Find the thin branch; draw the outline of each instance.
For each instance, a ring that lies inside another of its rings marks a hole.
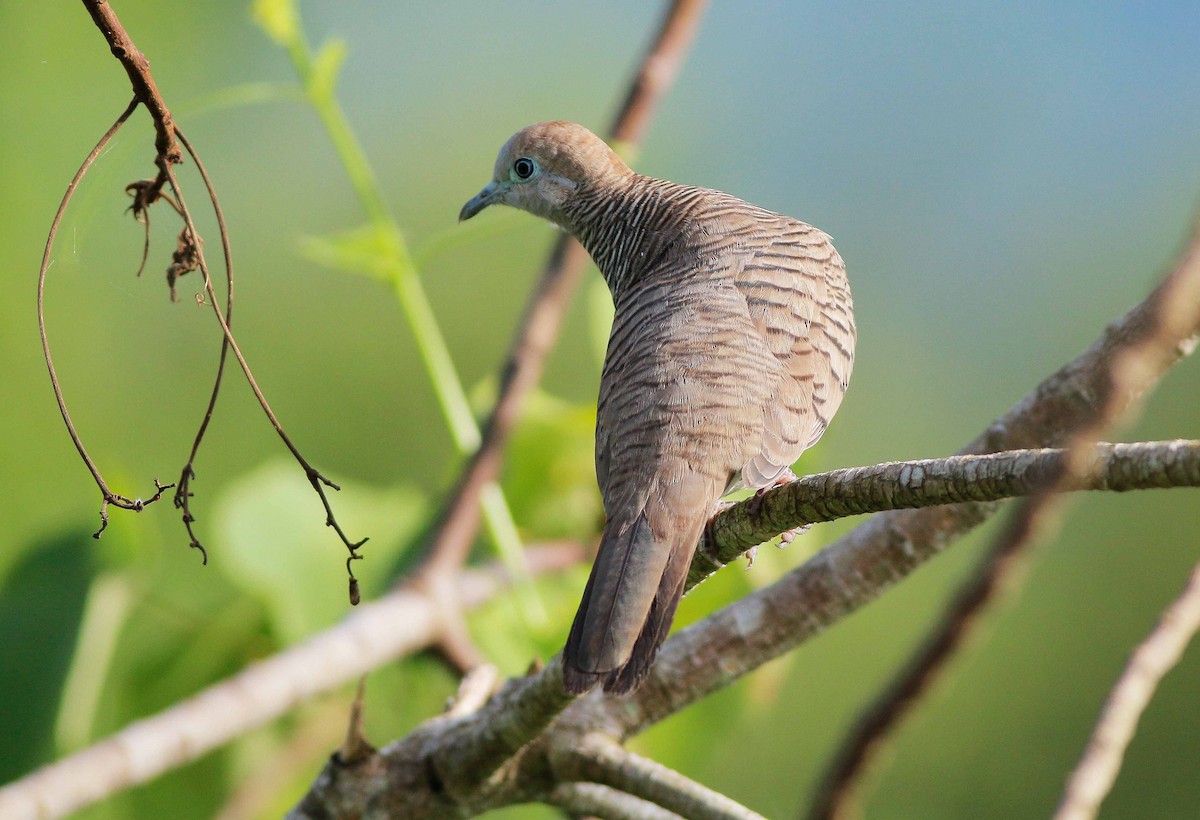
[[[1007,526],[992,543],[975,573],[964,583],[937,623],[893,681],[865,711],[840,748],[814,802],[810,815],[819,818],[846,815],[856,784],[886,737],[929,688],[1006,589],[1014,586],[1040,531],[1047,529],[1061,504],[1057,497],[1090,468],[1087,462],[1093,442],[1116,424],[1121,417],[1131,414],[1140,394],[1173,361],[1194,346],[1196,329],[1200,322],[1200,220],[1175,268],[1145,302],[1141,323],[1134,328],[1127,343],[1098,365],[1090,406],[1062,427],[1066,443],[1058,470],[1014,515]]]
[[[225,743],[290,711],[297,705],[424,647],[439,636],[437,603],[416,585],[359,607],[337,625],[209,687],[177,705],[135,723],[104,740],[0,788],[0,817],[48,819],[65,815],[198,758]],[[510,579],[501,568],[464,571],[458,578],[458,593],[464,608],[476,608],[508,586]],[[530,571],[536,573],[558,572],[578,562],[579,550],[530,550]]]
[[[229,348],[229,338],[222,334],[218,365],[208,403],[204,415],[195,435],[190,453],[181,473],[174,498],[174,506],[182,511],[182,519],[188,534],[191,547],[200,550],[206,564],[207,554],[197,537],[192,526],[195,520],[190,508],[191,482],[195,477],[194,462],[214,412],[225,370]],[[226,279],[225,327],[231,327],[234,296],[234,286],[232,252],[226,221],[213,183],[202,161],[182,132],[176,128],[175,133],[194,162],[206,188],[217,222],[224,260]],[[182,213],[182,208],[176,207]]]
[[[599,784],[578,782],[580,783],[565,783],[553,789],[545,798],[545,802],[563,809],[575,816],[596,816],[611,820],[684,820],[680,815],[633,796]]]
[[[351,706],[350,715],[344,740],[341,748],[336,752],[339,762],[345,765],[353,765],[375,754],[377,750],[371,745],[366,737],[364,728],[365,704],[366,673],[359,680],[355,696]]]
[[[605,785],[634,796],[692,820],[761,820],[761,815],[659,763],[628,751],[610,738],[591,733],[554,757],[555,773],[563,780],[581,780]]]
[[[519,326],[502,371],[497,402],[483,428],[482,442],[462,471],[453,492],[443,508],[424,572],[454,571],[464,563],[480,523],[480,500],[485,487],[498,478],[504,449],[521,412],[526,395],[539,383],[546,357],[557,340],[563,316],[588,262],[586,251],[566,233],[555,243]],[[706,0],[675,0],[668,8],[656,36],[642,59],[610,131],[610,137],[626,151],[637,150],[656,108],[672,84],[690,48],[707,4]]]
[[[1146,639],[1137,647],[1108,699],[1083,757],[1069,779],[1062,801],[1055,815],[1056,820],[1089,820],[1097,814],[1100,805],[1112,787],[1140,718],[1163,677],[1177,664],[1190,641],[1200,627],[1200,563],[1193,570],[1185,589],[1164,613],[1160,622]]]
[[[150,63],[133,42],[106,0],[83,0],[83,4],[89,12],[95,24],[107,41],[113,55],[125,69],[131,83],[135,98],[146,106],[155,123],[157,156],[169,164],[178,164],[182,157],[176,138],[172,115],[160,94],[149,68]]]
[[[51,225],[38,274],[37,293],[37,314],[40,338],[46,363],[58,406],[71,439],[102,494],[100,513],[101,524],[93,537],[100,538],[108,522],[107,508],[111,505],[123,509],[139,511],[160,498],[163,492],[175,485],[161,485],[156,478],[154,482],[156,493],[147,500],[126,497],[111,491],[83,443],[70,416],[50,350],[45,320],[45,286],[55,240],[63,217],[79,185],[99,155],[137,107],[139,100],[135,97],[101,138],[85,159],[68,185]]]
[[[174,278],[198,267],[203,274],[204,290],[224,334],[216,381],[189,459],[183,470],[174,503],[181,509],[192,547],[200,549],[206,562],[207,557],[193,531],[189,500],[194,458],[210,419],[221,382],[227,350],[232,350],[265,414],[319,496],[326,513],[326,525],[334,529],[350,553],[346,563],[352,604],[358,601],[357,582],[349,565],[360,557],[356,551],[367,539],[351,542],[335,518],[324,488],[340,488],[310,465],[287,436],[255,380],[231,332],[233,284],[229,238],[212,182],[193,149],[176,127],[170,112],[158,91],[146,58],[138,49],[107,2],[103,0],[81,0],[131,80],[136,98],[118,121],[118,127],[139,102],[145,105],[155,122],[158,177],[129,186],[134,195],[133,214],[149,223],[148,208],[160,198],[166,199],[179,214],[184,223],[174,261],[166,277],[174,295]],[[180,188],[173,166],[183,161],[178,142],[182,142],[199,166],[219,223],[224,254],[228,294],[227,308],[223,315],[202,250],[202,242]],[[65,204],[65,200],[50,235],[39,280],[39,322],[42,326],[43,344],[59,404],[71,436],[103,493],[100,530],[95,534],[98,538],[107,524],[107,506],[111,505],[138,510],[151,502],[114,495],[109,491],[80,442],[67,413],[45,340],[42,292],[50,248]],[[90,157],[67,191],[71,194],[94,157]],[[175,197],[166,196],[161,190],[168,181]],[[165,489],[176,485],[158,485],[155,501]],[[102,142],[111,137],[114,127]]]
[[[352,542],[336,520],[324,488],[340,490],[339,486],[327,478],[312,466],[291,441],[258,385],[221,309],[203,252],[197,242],[196,251],[197,262],[203,275],[204,289],[227,342],[261,408],[285,446],[304,471],[308,481],[320,498],[326,513],[326,525],[334,529],[349,553],[346,564],[347,572],[351,579],[353,600],[354,578],[350,566],[351,561],[362,558],[356,551],[369,539]],[[183,216],[187,232],[192,236],[199,236],[192,217],[183,197],[177,176],[169,164],[164,169]]]

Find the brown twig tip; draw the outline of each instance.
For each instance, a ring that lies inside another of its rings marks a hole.
[[[342,748],[336,752],[335,757],[340,764],[347,766],[355,766],[375,754],[377,750],[366,738],[364,728],[365,702],[365,684],[366,678],[364,674],[359,680],[354,700],[351,705],[350,716],[345,739]]]
[[[153,496],[147,499],[143,499],[139,497],[131,499],[125,496],[113,493],[102,486],[102,503],[99,513],[101,520],[101,524],[98,530],[92,536],[99,541],[109,522],[108,509],[110,505],[135,512],[141,512],[149,505],[159,500],[164,492],[168,489],[175,488],[175,484],[161,484],[156,477],[153,481],[156,490]]]

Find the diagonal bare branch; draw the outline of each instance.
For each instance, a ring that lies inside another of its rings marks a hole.
[[[1008,524],[990,546],[978,569],[962,586],[933,629],[893,681],[865,711],[838,751],[810,812],[812,817],[836,817],[846,814],[857,782],[888,734],[915,705],[1005,590],[1011,588],[1028,560],[1027,554],[1041,532],[1051,526],[1062,503],[1058,495],[1085,473],[1093,442],[1125,417],[1135,412],[1139,397],[1171,363],[1192,350],[1200,320],[1200,224],[1199,220],[1175,268],[1140,307],[1137,321],[1130,324],[1127,342],[1097,363],[1085,405],[1076,414],[1060,421],[1066,445],[1059,470],[1017,510]]]
[[[1062,801],[1055,814],[1056,820],[1089,820],[1094,817],[1113,784],[1121,765],[1125,751],[1136,730],[1138,722],[1162,678],[1177,664],[1190,641],[1200,627],[1200,563],[1193,570],[1185,589],[1167,609],[1151,634],[1137,647],[1107,700],[1084,756],[1069,779]]]

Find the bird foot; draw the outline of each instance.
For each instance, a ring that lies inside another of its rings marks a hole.
[[[790,546],[791,542],[797,537],[807,532],[812,527],[811,523],[790,529],[780,534],[779,541],[776,546],[781,549]]]
[[[766,492],[775,488],[792,482],[798,480],[798,476],[789,468],[787,468],[768,485],[758,489],[749,501],[748,510],[751,516],[755,516],[760,512],[763,501],[763,497]]]

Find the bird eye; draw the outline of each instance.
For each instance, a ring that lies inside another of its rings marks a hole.
[[[530,158],[522,157],[516,160],[513,165],[513,172],[517,178],[524,180],[529,179],[534,173],[536,169],[535,163]]]

